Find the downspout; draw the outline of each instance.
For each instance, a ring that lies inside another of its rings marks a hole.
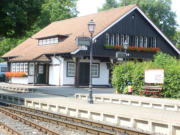
[[[55,56],[55,53],[54,56],[59,62],[59,85],[60,87],[61,79],[61,59],[60,61],[59,57]]]

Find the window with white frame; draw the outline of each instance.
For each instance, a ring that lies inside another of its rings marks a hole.
[[[135,39],[135,46],[138,47],[138,36],[136,36]]]
[[[28,63],[24,63],[24,72],[28,72]]]
[[[24,72],[24,63],[20,63],[20,72]]]
[[[34,63],[30,63],[29,66],[29,75],[34,75]]]
[[[91,74],[92,72],[92,77],[97,78],[99,77],[99,64],[92,64],[92,69]]]
[[[153,48],[156,48],[157,47],[156,38],[155,36],[153,39]]]
[[[124,39],[124,43],[127,42],[129,46],[129,35],[126,34]]]
[[[121,38],[121,45],[125,44],[124,43],[124,35],[122,33]]]
[[[111,39],[111,45],[114,45],[114,37],[115,39],[114,34],[112,34]]]
[[[7,72],[7,67],[1,67],[1,72]]]
[[[140,47],[143,47],[143,38],[144,37],[140,36]]]
[[[109,44],[109,33],[106,33],[106,44],[110,45]]]
[[[16,72],[16,63],[12,63],[12,72]]]
[[[44,45],[55,44],[59,42],[58,37],[51,37],[53,38],[40,39],[39,38],[38,44],[40,45]]]
[[[16,72],[19,72],[20,70],[20,63],[16,63]]]
[[[116,34],[116,45],[119,45],[119,34]]]
[[[67,77],[74,77],[75,75],[75,63],[73,62],[67,62]]]
[[[147,38],[148,37],[144,37],[144,47],[147,48],[147,42],[148,44]]]

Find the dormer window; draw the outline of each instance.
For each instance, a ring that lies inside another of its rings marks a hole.
[[[44,45],[57,44],[59,41],[59,37],[48,37],[50,38],[46,38],[38,39],[38,45]]]

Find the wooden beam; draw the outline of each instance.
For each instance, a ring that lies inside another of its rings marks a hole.
[[[78,87],[79,85],[79,62],[80,60],[77,56],[75,59],[75,82],[74,80],[75,84],[74,83],[75,87]]]

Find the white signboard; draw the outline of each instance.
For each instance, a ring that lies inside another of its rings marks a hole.
[[[145,83],[157,83],[162,84],[164,81],[164,69],[145,69]]]
[[[90,38],[88,37],[76,37],[76,45],[81,46],[90,46]]]

